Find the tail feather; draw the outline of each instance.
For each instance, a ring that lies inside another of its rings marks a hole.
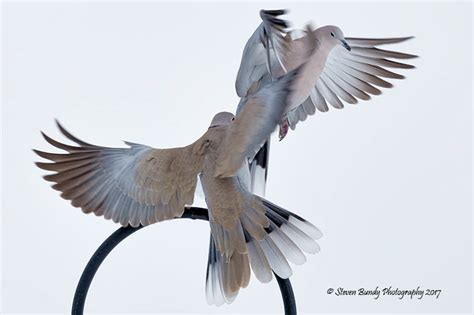
[[[323,234],[322,233],[318,228],[309,222],[296,215],[291,215],[288,221],[300,230],[312,238],[312,239],[317,240],[321,238]]]
[[[303,252],[284,232],[277,228],[275,224],[272,221],[272,225],[273,231],[269,235],[270,237],[280,249],[285,257],[291,262],[297,265],[300,265],[306,262],[306,257]]]
[[[286,235],[302,250],[307,253],[312,254],[319,252],[320,249],[315,240],[320,238],[323,234],[316,227],[307,221],[293,213],[282,208],[264,199],[261,200],[267,209],[267,216],[278,228],[282,232]],[[308,233],[299,227],[303,227]]]
[[[272,281],[272,274],[270,265],[258,241],[254,239],[250,239],[247,243],[248,251],[250,259],[250,263],[253,271],[256,277],[260,282],[265,283]]]
[[[271,224],[265,228],[266,234],[264,238],[259,242],[273,272],[282,278],[289,278],[292,274],[292,270],[288,262],[288,260],[298,265],[305,262],[306,258],[303,252],[313,254],[319,251],[320,249],[313,236],[321,237],[321,232],[313,225],[297,215],[278,206],[270,202],[263,198],[259,198],[263,204],[266,210],[265,215]]]
[[[268,171],[269,155],[270,143],[270,139],[267,139],[264,144],[259,150],[251,161],[249,165],[250,176],[251,180],[251,191],[252,193],[263,197],[265,194],[266,182]]]
[[[287,260],[281,251],[273,241],[268,234],[264,239],[260,241],[261,247],[269,263],[271,268],[279,277],[284,278],[289,278],[292,274],[292,270]]]
[[[221,255],[217,251],[212,234],[210,237],[210,241],[207,272],[206,277],[206,296],[208,304],[214,304],[218,306],[224,304],[225,300],[222,283],[220,268],[220,263]]]
[[[298,227],[299,229],[312,238],[316,240],[322,237],[321,231],[315,226],[301,217],[295,214],[276,205],[265,199],[261,198],[264,205],[268,208],[282,217],[287,221]]]
[[[212,305],[213,304],[219,306],[225,303],[229,304],[234,301],[240,289],[247,287],[250,279],[250,267],[249,258],[247,253],[239,253],[238,251],[234,251],[230,257],[220,253],[217,248],[213,237],[211,233],[210,240],[209,253],[206,280],[206,296],[208,304]]]
[[[255,196],[266,212],[261,214],[266,220],[258,217],[259,212],[250,207],[241,213],[236,228],[227,230],[213,222],[211,215],[211,235],[206,282],[206,294],[208,303],[219,305],[233,302],[240,289],[246,287],[250,281],[250,267],[258,280],[264,283],[271,281],[273,272],[281,278],[288,278],[293,274],[289,262],[299,265],[307,261],[304,252],[312,254],[319,252],[320,248],[316,242],[322,235],[319,229],[301,217],[274,204],[262,198]]]

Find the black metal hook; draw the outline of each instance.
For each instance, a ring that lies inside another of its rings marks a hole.
[[[109,253],[122,241],[129,236],[144,227],[142,226],[135,228],[129,226],[125,227],[121,227],[108,237],[99,247],[95,252],[87,264],[81,276],[77,285],[73,301],[71,315],[82,315],[84,310],[85,302],[90,285],[98,269]],[[296,303],[290,280],[288,279],[282,279],[275,274],[281,293],[284,305],[284,311],[285,315],[297,315]],[[181,218],[197,219],[202,220],[208,220],[208,210],[204,208],[191,207],[186,209]]]

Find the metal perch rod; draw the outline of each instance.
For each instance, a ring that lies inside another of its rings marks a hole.
[[[126,227],[121,227],[108,237],[99,247],[95,252],[87,264],[78,282],[74,296],[71,314],[76,315],[82,315],[84,310],[85,302],[90,285],[98,269],[109,253],[121,242],[136,231],[140,230],[143,226],[135,228],[128,226]],[[297,314],[296,303],[290,280],[288,279],[282,279],[275,274],[282,296],[284,307],[284,315],[293,315]],[[208,221],[208,210],[204,208],[191,207],[186,209],[182,216],[180,218],[196,219]]]

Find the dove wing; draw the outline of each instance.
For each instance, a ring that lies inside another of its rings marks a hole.
[[[282,65],[281,56],[285,49],[286,41],[282,34],[288,26],[286,21],[279,18],[279,16],[285,14],[286,10],[261,10],[260,14],[262,22],[249,39],[246,44],[243,53],[235,84],[236,90],[239,97],[245,97],[255,92],[258,87],[262,82],[260,82],[267,74],[271,74],[272,68],[276,65]]]
[[[82,208],[84,213],[94,213],[125,226],[129,224],[133,226],[146,225],[181,216],[186,205],[192,205],[198,175],[201,171],[203,163],[202,144],[201,139],[186,147],[166,149],[155,149],[144,145],[125,142],[130,148],[110,148],[93,145],[78,139],[70,134],[58,122],[58,127],[64,136],[79,146],[72,146],[61,143],[43,134],[46,141],[55,147],[68,152],[59,154],[33,150],[41,157],[52,161],[52,163],[37,162],[36,165],[41,169],[55,172],[43,177],[48,181],[54,182],[53,188],[62,192],[60,196],[71,201],[73,206]]]
[[[246,98],[245,104],[237,115],[235,120],[228,128],[225,140],[221,146],[215,175],[219,177],[229,177],[235,175],[242,165],[245,159],[249,158],[253,158],[281,121],[290,105],[290,101],[294,93],[306,84],[308,73],[311,69],[307,64],[315,52],[315,43],[310,51],[307,52],[306,58],[302,59],[300,66],[274,81],[268,81],[254,94]]]
[[[298,71],[292,71],[282,78],[268,84],[247,100],[247,103],[236,117],[235,121],[228,127],[226,138],[221,146],[215,175],[221,177],[229,177],[234,175],[242,165],[245,159],[254,155],[274,130],[281,120],[285,112],[292,82],[294,82]]]
[[[306,119],[308,115],[313,115],[317,111],[325,112],[329,110],[328,104],[335,108],[342,109],[345,103],[356,104],[359,100],[369,100],[371,96],[382,94],[379,88],[390,88],[394,86],[383,78],[394,79],[403,79],[405,77],[386,68],[405,69],[415,68],[411,65],[397,61],[414,58],[418,56],[399,52],[381,49],[375,46],[399,43],[407,40],[412,37],[404,37],[400,38],[382,38],[378,39],[362,38],[345,38],[351,48],[351,52],[341,46],[337,46],[330,51],[322,72],[310,93],[302,103],[287,113],[288,123],[293,130],[297,123]]]

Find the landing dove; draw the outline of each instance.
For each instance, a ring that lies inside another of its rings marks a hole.
[[[288,22],[280,18],[287,10],[260,10],[262,22],[246,43],[235,83],[236,91],[241,100],[237,109],[237,114],[247,105],[246,99],[256,93],[268,82],[299,66],[305,59],[308,50],[316,45],[315,51],[308,62],[309,71],[290,98],[286,112],[280,124],[279,140],[284,138],[290,128],[294,130],[298,122],[303,121],[310,115],[314,115],[316,111],[325,112],[329,110],[328,102],[332,107],[339,109],[344,107],[344,102],[355,104],[360,100],[369,100],[371,96],[381,94],[380,88],[392,88],[393,84],[382,78],[401,79],[405,77],[385,68],[411,69],[412,65],[389,59],[410,59],[418,56],[377,48],[378,46],[403,42],[413,37],[381,38],[354,38],[344,37],[342,30],[336,26],[323,26],[310,32],[289,28]],[[260,195],[264,195],[269,149],[268,140],[258,153],[249,159],[252,191]]]
[[[53,163],[37,162],[37,167],[55,173],[44,176],[45,180],[54,182],[53,188],[60,191],[62,197],[71,201],[73,206],[79,207],[86,213],[93,213],[121,224],[136,227],[182,216],[186,205],[192,205],[198,177],[202,184],[209,213],[211,233],[206,285],[206,295],[209,303],[219,305],[232,302],[240,290],[248,285],[252,268],[256,278],[265,283],[272,279],[272,271],[282,278],[287,278],[293,273],[289,263],[301,264],[306,261],[305,253],[316,253],[320,248],[315,241],[322,235],[315,226],[295,214],[251,193],[243,173],[248,172],[247,158],[257,151],[278,125],[287,110],[288,102],[310,69],[303,63],[278,79],[266,82],[259,90],[247,99],[245,106],[236,116],[227,112],[221,112],[214,116],[208,129],[197,141],[185,147],[165,149],[155,149],[144,145],[127,142],[128,148],[112,148],[99,146],[82,141],[74,136],[58,123],[58,127],[62,134],[77,145],[64,144],[42,134],[47,142],[67,153],[50,153],[34,150],[41,157],[49,160]],[[308,61],[314,51],[309,48],[307,56]]]

